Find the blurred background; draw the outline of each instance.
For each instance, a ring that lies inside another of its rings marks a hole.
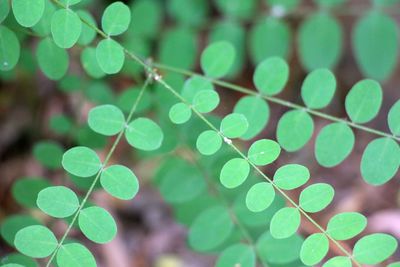
[[[214,41],[227,39],[236,47],[237,57],[227,80],[253,90],[252,76],[255,66],[267,57],[276,56],[286,59],[290,66],[290,79],[284,91],[276,97],[302,105],[300,90],[306,74],[317,68],[329,68],[336,74],[337,88],[333,102],[321,112],[345,119],[344,101],[347,93],[357,81],[367,78],[378,80],[383,88],[383,104],[377,118],[365,126],[389,133],[386,118],[390,108],[399,98],[398,62],[400,1],[395,0],[172,0],[134,0],[125,2],[132,10],[131,27],[118,39],[126,46],[144,59],[183,69],[200,72],[199,57],[205,46]],[[11,12],[2,23],[17,33],[22,48],[19,63],[13,70],[0,73],[0,225],[15,213],[28,215],[50,225],[56,233],[62,233],[66,225],[60,221],[53,221],[37,210],[32,199],[35,191],[24,191],[24,182],[16,186],[17,181],[36,180],[38,189],[47,184],[67,184],[79,192],[87,190],[90,181],[75,179],[63,171],[60,164],[62,153],[71,146],[80,144],[92,147],[102,154],[114,141],[96,134],[86,125],[87,113],[95,104],[114,103],[125,111],[129,110],[145,77],[142,68],[132,61],[127,60],[121,74],[108,76],[87,66],[81,51],[97,42],[81,40],[78,46],[68,50],[69,61],[65,70],[55,74],[45,73],[40,65],[40,56],[37,50],[38,43],[49,34],[45,24],[28,30],[17,25]],[[118,147],[112,159],[133,169],[140,180],[141,189],[133,201],[118,201],[100,190],[93,193],[92,202],[104,207],[116,217],[119,231],[115,240],[105,245],[96,245],[85,240],[77,230],[70,236],[83,241],[95,255],[99,266],[115,267],[200,267],[213,266],[218,253],[223,247],[204,253],[193,251],[186,239],[187,230],[198,213],[214,203],[214,197],[198,196],[189,199],[191,203],[167,203],[175,197],[159,190],[157,177],[188,174],[187,166],[176,161],[198,159],[195,143],[198,134],[206,128],[194,118],[187,125],[175,126],[167,119],[168,108],[177,101],[162,88],[152,84],[139,107],[139,113],[155,118],[163,128],[166,139],[161,149],[153,153],[136,152],[124,142]],[[321,167],[315,160],[314,143],[317,132],[330,121],[314,117],[315,129],[312,139],[300,150],[293,153],[284,151],[276,162],[263,170],[270,177],[280,165],[295,162],[309,167],[313,182],[327,182],[335,188],[336,194],[333,204],[325,211],[313,217],[324,226],[332,215],[344,211],[359,211],[369,218],[367,232],[388,232],[400,239],[399,174],[384,185],[377,187],[366,184],[361,176],[359,167],[362,154],[367,144],[377,136],[371,133],[355,130],[356,144],[350,156],[341,164],[332,168]],[[216,185],[218,192],[226,197],[255,240],[263,233],[270,217],[268,213],[253,218],[249,212],[242,214],[236,204],[246,190],[227,192]],[[217,87],[222,102],[212,118],[218,122],[220,116],[230,113],[243,94],[223,88]],[[269,123],[257,137],[276,139],[276,126],[282,115],[290,109],[270,102]],[[104,8],[113,1],[99,0],[84,0],[73,8],[91,13],[98,26]],[[200,160],[209,176],[217,182],[220,168],[229,151],[224,151],[222,156]],[[185,76],[160,68],[159,73],[179,91],[184,87]],[[4,256],[14,251],[7,241],[6,229],[0,242],[0,257]],[[302,222],[299,235],[307,236],[317,231],[310,223]],[[272,263],[268,266],[302,266],[295,257],[291,262]],[[240,140],[239,145],[245,150],[251,143]],[[289,194],[296,199],[300,191],[295,190]],[[329,256],[340,255],[339,251],[332,249]],[[197,185],[186,188],[186,195]],[[345,243],[349,248],[354,244],[354,240]],[[54,59],[54,65],[66,63]],[[51,6],[46,14],[52,16]],[[26,194],[18,200],[18,194]]]

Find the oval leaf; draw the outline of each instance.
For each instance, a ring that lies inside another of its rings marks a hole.
[[[213,90],[205,90],[198,92],[195,96],[193,100],[193,108],[195,108],[198,112],[203,113],[208,113],[214,110],[218,105],[220,101],[220,100],[219,96],[217,92]]]
[[[11,1],[13,13],[15,17],[15,18],[20,25],[24,27],[31,27],[38,23],[41,18],[43,15],[45,7],[45,1],[43,0],[15,0]]]
[[[354,237],[363,231],[367,225],[367,218],[361,214],[356,212],[345,212],[336,215],[331,218],[328,223],[327,228],[327,233],[333,238],[337,240],[345,240],[350,239]]]
[[[112,216],[104,209],[96,206],[92,206],[81,210],[79,215],[78,220],[79,227],[84,235],[89,239],[94,242],[102,244],[110,242],[115,236],[117,232],[117,227],[115,222]]]
[[[332,72],[327,69],[317,69],[308,74],[302,85],[301,90],[301,95],[306,106],[311,109],[320,109],[326,107],[331,101],[334,95],[336,88],[336,81],[335,77]]]
[[[271,205],[275,198],[275,191],[271,183],[267,182],[261,182],[256,184],[255,184],[251,187],[247,193],[246,198],[246,205],[250,211],[255,212],[260,212],[266,209]]]
[[[96,49],[96,56],[98,63],[100,67],[105,73],[109,74],[113,74],[117,73],[122,69],[125,59],[124,51],[120,44],[115,41],[111,39],[105,39],[100,41]]]
[[[393,135],[399,136],[400,134],[400,100],[398,100],[391,108],[388,114],[388,123],[390,130],[391,131]]]
[[[44,258],[48,256],[57,248],[58,242],[56,238],[52,232],[46,227],[39,225],[32,225],[22,229],[16,234],[14,243],[16,248],[22,253],[30,257],[35,258]]]
[[[220,135],[215,131],[213,130],[209,130],[202,132],[198,137],[196,142],[196,146],[199,152],[203,155],[212,155],[214,154],[221,148],[222,144],[222,139]]]
[[[86,247],[81,244],[77,243],[69,243],[67,244],[63,244],[58,251],[56,260],[59,267],[67,267],[71,266],[82,267],[96,267],[97,265],[94,257],[90,251]]]
[[[389,257],[396,251],[398,244],[397,240],[393,237],[387,234],[379,233],[368,235],[358,240],[354,247],[353,254],[354,258],[361,264],[374,265],[380,263],[384,261]]]
[[[124,166],[120,165],[114,165],[105,169],[101,174],[100,178],[100,182],[103,188],[111,195],[120,199],[127,200],[134,198],[137,193],[139,189],[139,185],[138,180],[134,173],[128,168]]]
[[[381,185],[387,182],[394,177],[397,172],[399,168],[400,162],[400,149],[399,144],[392,139],[388,138],[379,138],[370,142],[364,151],[361,161],[361,173],[363,178],[368,184],[377,185]]]
[[[134,147],[146,151],[150,151],[158,149],[161,145],[164,137],[163,133],[160,127],[156,123],[149,119],[145,118],[138,118],[130,122],[125,132],[125,136],[129,144]]]
[[[7,71],[11,70],[15,67],[18,62],[20,55],[20,44],[14,32],[10,30],[6,27],[0,24],[0,71]]]
[[[36,53],[37,58],[39,66],[42,71],[45,75],[47,77],[52,80],[59,80],[67,73],[69,65],[69,56],[66,50],[61,48],[56,45],[52,39],[48,37],[40,41],[37,48]]]
[[[89,177],[95,175],[99,171],[102,166],[101,162],[96,152],[91,149],[82,146],[78,146],[70,149],[65,152],[63,156],[62,163],[64,169],[70,173],[77,176],[82,177]]]
[[[106,8],[103,14],[102,19],[102,27],[104,31],[107,35],[112,36],[121,34],[127,30],[130,23],[131,17],[131,13],[129,7],[122,2],[118,1],[113,3]]]
[[[272,218],[270,226],[270,231],[272,236],[276,239],[284,239],[289,237],[295,234],[298,229],[300,225],[301,220],[301,216],[299,210],[295,208],[289,207],[285,207],[276,212]]]
[[[122,131],[125,125],[125,118],[123,113],[118,107],[111,105],[101,105],[91,109],[88,115],[88,124],[92,130],[103,135],[110,136],[114,135]]]
[[[74,192],[70,189],[64,186],[51,186],[53,187],[48,187],[39,192],[37,199],[37,204],[40,209],[45,213],[53,217],[58,218],[64,218],[73,215],[77,210],[79,206],[79,202],[78,198]]]
[[[235,59],[235,50],[232,44],[226,41],[219,41],[213,43],[206,48],[201,55],[201,65],[202,69],[207,76],[214,78],[219,78],[225,76],[229,71],[232,66]]]
[[[292,110],[285,113],[280,119],[278,123],[277,130],[277,139],[282,148],[289,152],[293,152],[298,150],[302,148],[310,139],[313,133],[314,129],[314,124],[313,120],[310,115],[306,112],[301,110]]]
[[[299,187],[303,185],[308,181],[310,177],[310,173],[308,169],[304,166],[297,164],[288,164],[281,167],[275,172],[274,177],[274,181],[275,185],[284,190],[291,190]]]
[[[227,188],[235,188],[242,184],[247,178],[249,174],[250,170],[250,166],[248,162],[245,160],[241,158],[234,158],[225,163],[220,173],[220,180],[223,186]]]
[[[299,200],[299,205],[303,210],[307,212],[314,213],[322,210],[326,207],[332,202],[334,195],[334,191],[333,187],[328,184],[324,183],[317,183],[312,185],[311,185],[306,188],[301,192]]]
[[[253,78],[253,81],[258,91],[263,94],[270,95],[275,95],[281,92],[285,86],[288,80],[289,76],[289,68],[286,62],[282,59],[278,57],[271,57],[263,61],[256,67]]]
[[[378,113],[380,109],[382,102],[382,90],[380,85],[376,81],[370,80],[362,80],[354,85],[346,97],[345,104],[346,111],[352,121],[356,123],[364,123],[368,122],[374,118]]]
[[[170,110],[169,113],[169,117],[172,122],[176,124],[181,124],[185,123],[191,118],[192,112],[192,111],[189,106],[184,103],[178,103],[174,105],[173,105]]]
[[[71,48],[78,40],[82,30],[82,23],[78,15],[74,12],[68,9],[60,9],[53,14],[51,22],[51,31],[55,44],[61,48]]]
[[[249,161],[256,165],[261,166],[263,166],[269,164],[273,162],[278,158],[281,151],[279,144],[272,140],[267,139],[263,139],[255,142],[250,146],[248,153],[248,157]]]
[[[355,141],[355,137],[353,132],[351,128],[346,124],[338,122],[330,124],[321,129],[321,130],[317,137],[315,145],[315,155],[317,160],[319,164],[325,167],[331,167],[335,166],[339,164],[348,157],[352,150],[354,146]]]
[[[339,256],[332,258],[326,262],[323,266],[324,267],[352,267],[352,263],[350,258],[348,257],[342,256]]]
[[[219,256],[215,266],[217,267],[236,266],[256,267],[256,256],[254,250],[249,246],[248,245],[239,243],[240,244],[235,244],[225,249]]]
[[[310,235],[304,242],[302,246],[300,254],[300,258],[303,263],[308,266],[314,266],[317,264],[325,257],[329,250],[329,241],[325,234],[321,233],[316,233],[311,235]]]

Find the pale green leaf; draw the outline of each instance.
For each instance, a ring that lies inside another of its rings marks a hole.
[[[255,184],[251,187],[247,193],[246,198],[246,205],[250,211],[255,212],[260,212],[266,209],[271,205],[275,198],[275,191],[271,183],[267,182],[261,182],[256,184]]]
[[[256,256],[253,248],[245,244],[239,243],[230,246],[225,249],[219,256],[215,266],[218,267],[224,267],[231,266],[231,267],[239,265],[239,266],[254,267],[256,266]]]
[[[356,212],[346,212],[337,214],[330,219],[328,223],[326,232],[333,238],[337,240],[345,240],[350,239],[354,237],[363,231],[367,225],[367,218],[361,214]]]
[[[258,91],[263,94],[268,95],[275,95],[281,92],[284,88],[288,80],[289,76],[289,67],[285,61],[281,58],[277,57],[271,57],[266,59],[257,65],[253,77],[253,81]]]
[[[397,240],[393,237],[387,234],[381,233],[376,233],[365,236],[359,240],[357,242],[354,247],[353,254],[355,260],[362,264],[373,265],[378,264],[384,261],[393,254],[396,250],[398,246]]]
[[[86,247],[81,244],[77,243],[68,243],[62,245],[59,250],[56,258],[58,267],[72,267],[70,266],[79,267],[95,267],[97,266],[95,258],[92,254]]]
[[[51,22],[51,31],[55,44],[61,48],[71,48],[78,40],[82,30],[82,23],[78,15],[74,12],[68,9],[60,9],[53,14]]]
[[[13,69],[18,62],[20,55],[20,44],[15,33],[6,27],[0,24],[0,71],[9,71]]]
[[[325,234],[321,233],[316,233],[311,235],[310,235],[304,242],[301,249],[300,256],[301,260],[305,265],[310,266],[314,266],[317,264],[325,257],[329,250],[329,241]]]
[[[139,183],[137,178],[133,172],[128,168],[124,166],[120,165],[113,165],[106,168],[101,174],[100,178],[100,182],[102,186],[108,193],[117,198],[125,200],[129,200],[135,197],[139,190]]]
[[[214,78],[220,78],[226,75],[229,71],[232,66],[235,59],[236,53],[234,48],[232,44],[226,41],[219,41],[211,44],[205,49],[201,55],[201,65],[202,69],[207,76]]]
[[[326,107],[331,101],[334,95],[336,88],[336,81],[335,77],[332,72],[327,69],[317,69],[308,74],[302,85],[301,90],[301,95],[306,106],[311,109],[320,109]]]
[[[295,234],[298,229],[300,225],[301,220],[301,216],[299,210],[295,208],[291,207],[285,207],[280,210],[274,214],[271,221],[270,228],[271,235],[276,239],[284,239],[289,237]]]
[[[400,135],[400,100],[398,100],[391,108],[388,114],[388,123],[390,131],[395,135],[398,136]]]
[[[305,167],[301,165],[297,164],[288,164],[281,167],[275,172],[274,177],[274,181],[275,185],[284,190],[291,190],[299,187],[303,185],[308,181],[310,177],[310,173],[308,169]]]
[[[323,266],[324,267],[352,267],[352,263],[350,258],[343,256],[337,256],[328,260]]]
[[[223,118],[220,127],[221,132],[228,138],[237,138],[242,136],[247,130],[249,125],[247,120],[245,116],[241,114],[235,113],[231,113]]]
[[[134,147],[142,150],[149,151],[158,149],[161,145],[164,139],[164,135],[161,128],[156,123],[149,119],[145,118],[138,118],[129,123],[127,128],[125,132],[125,136],[129,144]]]
[[[117,1],[108,6],[105,10],[102,16],[102,20],[101,21],[103,30],[107,35],[112,36],[121,34],[127,30],[130,23],[131,17],[131,12],[128,6],[121,2]]]
[[[25,27],[31,27],[35,25],[40,20],[43,15],[45,7],[45,0],[13,0],[12,2],[11,0],[13,13],[15,17],[15,18],[19,24]]]
[[[314,213],[322,210],[329,205],[332,201],[335,193],[333,187],[328,184],[324,183],[318,183],[311,185],[304,189],[301,193],[299,199],[299,205],[303,210],[307,212]]]
[[[37,199],[37,206],[45,213],[53,217],[58,218],[63,218],[68,217],[74,214],[77,210],[79,206],[79,201],[77,196],[72,190],[67,187],[63,186],[52,186],[44,189],[39,192]]]
[[[171,107],[168,114],[171,121],[175,124],[181,124],[185,123],[190,119],[192,115],[192,111],[190,107],[187,104],[183,103],[177,103]]]
[[[37,48],[36,53],[37,58],[39,66],[42,71],[49,79],[54,80],[59,80],[67,73],[69,65],[69,56],[66,50],[58,47],[50,37],[49,37],[40,41]]]
[[[213,130],[209,130],[202,132],[198,137],[196,142],[196,146],[199,152],[203,155],[207,155],[207,156],[215,154],[221,147],[222,145],[222,140],[221,136],[215,131]]]
[[[96,50],[96,56],[98,63],[100,67],[105,73],[109,74],[113,74],[117,73],[122,69],[125,59],[124,51],[120,44],[115,41],[111,39],[104,39],[98,43]]]
[[[273,162],[279,157],[281,150],[281,149],[278,143],[272,140],[268,139],[262,139],[254,142],[250,147],[248,153],[248,157],[249,161],[258,166],[262,166],[267,165]]]
[[[121,110],[117,107],[113,105],[102,105],[93,108],[89,111],[88,118],[88,124],[92,130],[98,133],[103,135],[110,136],[114,135],[120,132],[124,129],[125,123],[125,119],[124,115]]]
[[[235,188],[239,186],[246,180],[248,176],[250,171],[250,167],[249,163],[245,160],[241,158],[234,158],[225,163],[220,173],[220,180],[223,186],[227,188]]]
[[[220,101],[220,100],[219,96],[217,92],[213,90],[205,90],[198,92],[195,96],[193,100],[193,108],[197,110],[198,112],[203,113],[208,113],[214,110],[218,105]]]
[[[17,232],[14,243],[17,250],[23,254],[33,258],[44,258],[48,256],[56,249],[58,242],[51,230],[46,227],[39,225],[32,225],[24,228]]]
[[[89,177],[95,175],[99,171],[102,166],[102,164],[96,152],[89,148],[82,146],[77,146],[66,151],[63,156],[62,163],[64,169],[70,173],[77,176],[82,177]]]

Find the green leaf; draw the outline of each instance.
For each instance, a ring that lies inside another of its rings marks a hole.
[[[115,197],[120,199],[127,200],[131,199],[135,197],[139,189],[139,183],[137,178],[133,172],[128,168],[124,166],[120,165],[114,165],[105,169],[101,174],[100,178],[100,182],[103,188],[110,194]]]
[[[2,23],[7,17],[9,13],[10,9],[10,2],[7,0],[0,0],[0,23]]]
[[[193,69],[196,62],[196,58],[198,46],[198,42],[196,33],[187,27],[181,27],[183,26],[171,29],[165,32],[161,40],[159,47],[159,53],[158,58],[161,63],[180,68],[187,69]]]
[[[400,100],[398,100],[391,108],[388,114],[388,122],[389,128],[393,135],[399,136],[400,134]]]
[[[319,68],[326,68],[331,69],[336,65],[341,55],[343,34],[341,27],[337,20],[329,14],[320,12],[311,16],[304,21],[300,27],[298,38],[300,60],[304,67],[309,71]]]
[[[314,213],[322,210],[329,205],[332,201],[335,193],[333,187],[328,184],[324,183],[318,183],[311,185],[304,189],[301,193],[299,199],[299,206],[305,211],[310,213]]]
[[[398,246],[397,240],[393,237],[387,234],[380,233],[376,233],[365,236],[359,240],[357,242],[354,247],[353,254],[354,258],[361,264],[374,265],[383,262],[395,252]]]
[[[300,4],[300,0],[266,0],[267,3],[272,6],[279,6],[283,8],[284,8],[285,11],[290,11],[296,8]]]
[[[249,41],[250,51],[249,51],[252,61],[255,65],[260,63],[265,59],[271,57],[275,57],[288,58],[291,47],[291,31],[288,25],[284,20],[272,17],[264,17],[252,27],[250,32]]]
[[[332,123],[323,127],[317,137],[315,145],[315,153],[316,159],[321,166],[327,167],[331,167],[335,166],[339,164],[348,157],[352,150],[354,146],[355,138],[354,134],[352,130],[348,125],[344,123],[339,122],[337,123]]]
[[[289,207],[285,207],[276,212],[272,218],[270,226],[270,231],[272,236],[276,239],[284,239],[289,237],[295,234],[298,229],[300,225],[301,217],[299,210],[295,208]]]
[[[273,162],[279,157],[281,150],[281,149],[278,143],[272,140],[266,139],[260,139],[262,140],[255,141],[250,147],[248,153],[248,157],[249,161],[258,166],[262,166],[267,165]]]
[[[219,41],[211,44],[202,52],[201,57],[201,67],[205,74],[210,77],[215,78],[220,78],[224,76],[228,73],[232,66],[235,59],[236,54],[235,50],[233,46],[230,42],[224,41]]]
[[[14,32],[10,30],[6,27],[0,24],[0,71],[7,71],[11,70],[15,67],[18,62],[20,55],[20,44]]]
[[[250,167],[249,163],[245,160],[241,158],[234,158],[225,163],[220,173],[220,180],[223,186],[230,189],[235,188],[239,186],[246,180],[248,176],[250,171]]]
[[[363,74],[368,77],[379,80],[386,80],[393,72],[397,63],[399,42],[398,39],[398,29],[396,21],[386,14],[373,10],[360,18],[353,29],[352,36],[352,44],[356,60]]]
[[[246,118],[248,122],[249,126],[245,134],[241,136],[242,139],[247,140],[251,139],[258,135],[266,126],[268,122],[270,114],[269,106],[266,101],[259,97],[255,96],[245,96],[240,99],[236,104],[234,108],[234,113],[243,114]]]
[[[41,178],[33,177],[28,177],[26,178],[18,179],[13,185],[12,189],[12,193],[15,200],[21,205],[27,208],[37,208],[36,202],[38,194],[41,190],[51,185],[47,180]]]
[[[245,244],[237,243],[226,248],[219,256],[215,266],[218,267],[234,266],[238,266],[255,267],[256,265],[256,257],[255,253],[251,247]]]
[[[345,240],[350,239],[354,237],[363,231],[367,225],[367,218],[361,214],[356,212],[345,212],[343,213],[337,214],[330,219],[327,226],[327,233],[333,238],[337,240]]]
[[[198,92],[195,96],[193,100],[193,108],[195,108],[198,112],[203,113],[208,113],[214,110],[218,105],[220,101],[220,100],[219,96],[217,92],[213,90],[205,90]]]
[[[300,256],[301,260],[305,265],[310,266],[314,266],[317,264],[325,257],[329,250],[329,241],[325,234],[321,233],[316,233],[311,235],[304,241],[304,242],[301,249]]]
[[[62,9],[55,12],[52,17],[51,24],[51,31],[55,44],[61,48],[71,48],[78,40],[80,36],[82,29],[82,23],[78,15],[74,12],[68,9]]]
[[[28,226],[18,231],[15,237],[15,246],[17,250],[26,255],[33,258],[44,258],[48,256],[56,249],[58,242],[51,230],[46,227],[39,225],[31,225],[33,226]]]
[[[228,138],[237,138],[242,136],[247,131],[248,127],[248,123],[246,118],[244,115],[236,113],[231,113],[223,118],[221,122],[220,129],[224,136]]]
[[[343,256],[336,256],[327,261],[323,266],[324,267],[352,267],[352,263],[350,259],[350,258]]]
[[[99,65],[102,70],[107,74],[113,74],[117,73],[122,69],[125,59],[124,51],[120,44],[115,41],[111,39],[104,39],[98,43],[96,50],[96,56]]]
[[[94,257],[90,251],[86,247],[81,244],[77,243],[70,243],[66,244],[63,244],[60,248],[57,254],[57,265],[60,267],[68,267],[72,266],[81,267],[96,267],[96,261]]]
[[[192,26],[199,26],[203,24],[207,19],[209,15],[210,11],[210,4],[208,1],[198,0],[187,1],[185,0],[172,0],[168,2],[167,9],[173,19],[177,21],[179,25]]]
[[[11,263],[9,264],[2,265],[2,267],[25,267],[23,265]]]
[[[253,81],[258,91],[263,94],[268,95],[275,95],[281,92],[284,88],[288,80],[289,76],[289,67],[285,61],[281,58],[277,57],[271,57],[266,59],[257,65],[253,77]]]
[[[395,262],[390,264],[386,267],[399,267],[400,266],[400,262]]]
[[[251,187],[247,193],[246,198],[246,205],[250,211],[255,212],[260,212],[266,209],[271,205],[275,198],[275,191],[271,183],[267,182],[261,182],[256,184],[255,184]]]
[[[96,51],[96,49],[92,47],[85,47],[81,54],[81,62],[82,66],[85,71],[90,77],[98,79],[98,78],[102,78],[105,74],[101,68],[97,60]]]
[[[59,80],[67,73],[69,65],[69,57],[67,51],[57,46],[52,39],[49,37],[40,41],[37,48],[36,53],[37,58],[39,66],[42,71],[45,75],[47,77],[52,80]]]
[[[141,36],[152,39],[156,37],[160,30],[161,24],[163,20],[163,11],[161,3],[157,1],[140,0],[132,2],[131,7],[131,18],[132,16],[131,25],[128,30],[137,36]]]
[[[274,177],[274,181],[275,185],[284,190],[290,190],[295,189],[303,185],[308,181],[310,177],[310,173],[308,169],[304,166],[297,164],[288,164],[281,167],[275,172]]]
[[[115,236],[117,232],[117,227],[115,222],[111,214],[104,209],[96,206],[86,208],[82,209],[79,215],[78,220],[79,227],[84,235],[93,242],[102,244],[110,242]]]
[[[371,80],[367,79],[359,82],[354,85],[349,92],[346,97],[345,104],[346,111],[351,120],[356,123],[364,123],[368,122],[374,118],[378,113],[380,109],[382,102],[382,89],[378,82]]]
[[[78,146],[70,149],[65,152],[63,156],[62,163],[64,169],[70,173],[77,176],[82,177],[89,177],[95,175],[99,171],[102,166],[102,164],[96,152],[91,149],[87,147],[82,146]]]
[[[36,219],[30,216],[26,215],[12,215],[10,216],[5,218],[1,223],[0,232],[2,237],[10,246],[14,246],[15,235],[16,235],[18,231],[28,226],[35,225],[40,225],[40,222]]]
[[[7,266],[9,267],[39,267],[38,263],[33,259],[27,256],[23,255],[19,253],[13,253],[5,256],[1,261],[2,264],[6,264],[6,265],[0,265],[3,267]],[[12,264],[15,264],[19,266],[12,266]],[[9,265],[7,265],[7,264],[11,264],[11,266]]]
[[[169,111],[169,114],[168,114],[171,121],[175,124],[181,124],[186,123],[190,119],[192,115],[192,111],[191,109],[187,104],[183,103],[178,103],[174,105],[173,105]]]
[[[119,1],[117,1],[108,6],[105,10],[102,16],[102,20],[101,21],[103,30],[107,35],[112,36],[119,35],[127,30],[130,23],[131,17],[131,13],[129,7],[123,3]]]
[[[37,33],[41,36],[47,36],[51,34],[51,19],[53,15],[56,10],[55,6],[49,1],[45,1],[45,5],[44,12],[41,18],[32,28],[33,31]]]
[[[317,4],[323,7],[330,8],[336,7],[341,5],[345,3],[348,0],[316,0],[314,1],[318,3]]]
[[[221,41],[227,41],[231,43],[235,48],[236,54],[233,64],[230,69],[227,75],[227,78],[235,77],[239,73],[243,70],[246,52],[246,31],[244,27],[241,23],[227,19],[224,19],[213,24],[210,32],[209,33],[208,39],[210,43]]]
[[[77,210],[79,206],[79,201],[77,196],[72,190],[67,187],[63,186],[52,186],[44,189],[39,192],[37,200],[37,206],[45,213],[53,217],[58,218],[63,218],[68,217],[74,214]]]
[[[117,101],[117,106],[122,110],[127,113],[129,113],[132,107],[135,103],[142,89],[138,86],[133,86],[135,87],[130,87],[126,89],[118,96]],[[141,112],[146,111],[151,107],[152,103],[152,95],[147,91],[142,92],[142,97],[138,104],[136,108],[136,112]]]
[[[308,108],[313,109],[320,109],[326,107],[331,101],[334,95],[336,88],[336,81],[335,77],[332,72],[327,69],[317,69],[308,74],[302,85],[301,90],[301,94],[304,102]]]
[[[222,139],[221,137],[216,131],[212,130],[208,130],[203,132],[198,136],[196,143],[196,146],[199,152],[203,155],[209,156],[214,154],[221,148],[222,144]]]
[[[194,98],[199,92],[209,90],[215,90],[213,84],[208,80],[207,79],[200,76],[193,76],[185,81],[181,94],[183,98],[185,98],[189,103],[193,103]]]
[[[78,44],[83,45],[85,46],[90,44],[95,38],[97,34],[96,31],[85,23],[83,23],[81,33],[78,40]],[[96,21],[92,15],[88,12],[85,10],[78,10],[77,13],[80,18],[84,20],[91,25],[97,27],[97,25]]]
[[[215,206],[209,208],[198,215],[198,216],[190,227],[188,235],[188,241],[190,245],[195,251],[199,251],[203,252],[212,250],[223,243],[230,235],[233,230],[234,225],[226,208],[219,206]]]
[[[141,150],[150,151],[158,149],[161,145],[164,139],[164,135],[160,127],[156,123],[149,119],[145,118],[138,118],[130,122],[125,132],[125,136],[129,144],[134,147]]]
[[[363,178],[368,184],[375,185],[381,185],[387,182],[394,177],[397,172],[399,168],[400,162],[400,149],[399,144],[392,139],[388,138],[379,138],[370,142],[367,146],[362,156],[360,169]]]
[[[62,156],[64,152],[63,148],[57,143],[52,141],[42,141],[37,143],[36,143],[33,149],[33,154],[38,161],[45,167],[51,169],[56,169],[61,168],[61,164]]]
[[[69,7],[78,3],[82,1],[83,0],[58,0],[66,6]]]
[[[13,4],[12,5],[12,9],[16,20],[18,23],[24,27],[31,27],[35,25],[40,20],[43,15],[45,6],[45,1],[43,0],[14,0],[10,2]]]
[[[101,105],[91,109],[88,115],[88,124],[92,130],[98,133],[103,135],[110,136],[114,135],[120,132],[124,129],[125,123],[125,119],[124,115],[121,110],[117,107],[113,105]]]
[[[203,175],[196,166],[193,165],[184,160],[173,158],[171,160],[167,160],[157,173],[157,184],[159,184],[159,190],[166,202],[174,204],[181,204],[190,201],[203,194],[206,189],[206,183]],[[182,178],[182,174],[184,174],[184,179]]]
[[[256,10],[256,1],[254,0],[214,0],[215,4],[219,11],[225,15],[227,17],[235,19],[247,19],[251,18]]]
[[[299,235],[295,234],[288,238],[282,239],[276,239],[272,236],[270,232],[265,232],[257,241],[256,248],[259,255],[263,262],[268,263],[268,266],[274,264],[278,264],[281,266],[287,266],[291,263],[295,261],[299,258],[300,251],[303,241],[303,239]]]
[[[305,111],[301,110],[292,110],[285,113],[280,119],[277,126],[277,140],[283,149],[290,152],[293,152],[298,150],[308,143],[313,133],[314,129],[314,124],[313,120],[309,114]]]
[[[50,118],[49,125],[50,129],[54,132],[60,135],[68,134],[71,131],[73,122],[72,122],[71,118],[62,114],[55,114]]]

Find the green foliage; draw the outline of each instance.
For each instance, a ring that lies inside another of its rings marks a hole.
[[[58,143],[47,141],[37,143],[33,150],[34,157],[46,168],[60,172],[62,166],[69,174],[74,188],[85,190],[85,194],[62,185],[54,186],[44,179],[35,177],[18,179],[11,190],[17,202],[27,209],[39,209],[53,218],[64,218],[69,226],[60,240],[34,217],[23,215],[8,216],[1,224],[1,236],[21,253],[2,261],[5,266],[38,266],[31,258],[49,258],[47,264],[63,267],[78,266],[87,267],[96,266],[96,260],[90,251],[80,243],[66,239],[72,228],[80,231],[91,241],[102,244],[110,242],[117,234],[116,222],[107,210],[90,203],[91,192],[102,188],[113,197],[124,200],[134,199],[139,190],[139,180],[131,169],[122,165],[110,165],[112,155],[123,137],[133,147],[136,159],[154,160],[162,163],[152,180],[180,223],[189,228],[188,243],[195,251],[219,254],[215,266],[318,266],[377,265],[395,253],[398,241],[385,233],[372,234],[355,241],[353,254],[336,242],[354,238],[366,228],[367,218],[356,212],[340,213],[330,218],[325,229],[306,214],[323,211],[333,200],[336,191],[327,183],[310,183],[310,170],[296,163],[284,164],[278,159],[282,148],[288,152],[298,151],[310,141],[315,132],[313,114],[331,122],[317,132],[314,149],[317,162],[324,167],[334,167],[347,159],[356,143],[352,127],[381,136],[368,144],[364,150],[359,170],[367,183],[374,185],[384,184],[395,176],[400,164],[400,150],[398,142],[400,105],[396,102],[389,112],[387,120],[391,135],[361,125],[374,119],[380,111],[383,97],[382,90],[377,82],[367,79],[357,82],[346,96],[345,108],[351,122],[315,110],[328,107],[335,95],[336,79],[331,70],[340,61],[343,39],[342,27],[334,16],[333,10],[343,4],[343,0],[315,0],[320,9],[301,22],[297,40],[300,61],[309,72],[301,87],[301,96],[305,107],[277,98],[289,81],[289,66],[283,58],[290,58],[293,37],[284,15],[296,12],[299,0],[265,0],[271,15],[262,17],[251,25],[249,40],[246,40],[244,20],[251,20],[259,6],[256,0],[214,0],[213,5],[225,16],[224,20],[212,23],[205,42],[209,44],[202,53],[198,53],[199,27],[206,27],[213,7],[208,1],[171,0],[165,4],[172,28],[163,29],[163,3],[155,0],[136,0],[129,7],[121,2],[115,2],[106,7],[99,23],[81,0],[43,1],[12,0],[11,4],[16,22],[9,16],[9,1],[0,0],[0,70],[12,79],[28,69],[36,72],[36,65],[47,78],[61,81],[57,84],[63,94],[73,94],[95,106],[87,113],[87,125],[75,121],[75,114],[52,116],[49,129],[75,146],[65,152]],[[389,77],[397,61],[397,24],[382,11],[375,10],[364,14],[353,30],[353,46],[356,60],[365,76],[384,81]],[[256,138],[267,126],[270,114],[269,102],[290,108],[279,119],[276,131],[277,141]],[[245,67],[247,49],[251,60],[256,66],[253,76],[255,91],[215,79],[225,77],[233,80]],[[227,94],[217,94],[214,85],[245,93],[230,112],[225,104]],[[38,35],[40,39],[33,59],[25,44],[27,34]],[[317,231],[304,239],[297,233],[303,220],[315,225]],[[322,263],[330,248],[330,239],[346,256],[335,256]],[[81,64],[82,73],[67,74],[71,57],[73,64]],[[267,171],[274,174],[272,180],[258,167],[274,163]],[[298,201],[285,191],[302,188]],[[204,75],[196,75],[188,70],[197,66],[196,57]],[[115,136],[107,154],[102,152],[108,141],[105,136]],[[208,114],[220,106],[226,117]],[[252,143],[245,154],[242,141],[251,139]],[[124,78],[102,79],[108,74],[121,74]],[[154,46],[158,49],[154,64],[146,57],[153,57]],[[374,1],[377,6],[388,5],[382,1]],[[130,79],[134,80],[134,86],[126,86]],[[118,85],[118,95],[110,88]]]

